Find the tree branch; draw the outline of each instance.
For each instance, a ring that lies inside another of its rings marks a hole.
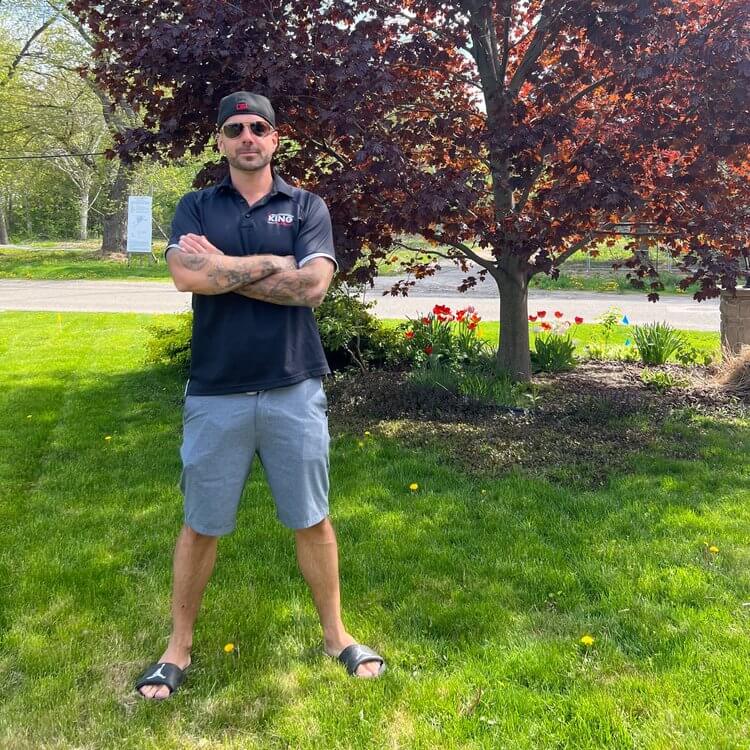
[[[521,62],[516,69],[508,86],[509,93],[514,97],[518,95],[520,89],[543,52],[552,41],[554,36],[548,33],[552,25],[553,19],[551,12],[551,2],[547,2],[542,8],[540,21],[537,26],[536,32]]]
[[[20,51],[15,57],[8,68],[8,73],[3,85],[12,79],[21,61],[26,54],[33,43],[57,18],[57,13],[49,18],[38,28],[33,32]]]

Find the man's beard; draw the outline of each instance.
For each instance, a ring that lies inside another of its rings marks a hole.
[[[259,153],[256,154],[246,155],[239,154],[231,157],[227,155],[227,159],[230,165],[234,168],[241,171],[252,172],[263,170],[272,160],[273,154],[263,155]],[[249,156],[253,157],[253,162],[251,166],[245,159]]]

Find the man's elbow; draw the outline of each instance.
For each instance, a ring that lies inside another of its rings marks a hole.
[[[310,307],[316,308],[320,306],[323,302],[327,294],[328,289],[328,285],[317,287],[311,290],[309,297],[310,301]]]
[[[190,292],[194,291],[189,281],[183,275],[179,274],[173,274],[172,276],[174,284],[177,290],[181,292]]]

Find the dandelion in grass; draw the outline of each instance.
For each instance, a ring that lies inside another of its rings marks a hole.
[[[587,635],[582,636],[580,640],[580,644],[586,647],[589,647],[593,645],[595,640],[591,635],[585,634]]]
[[[409,486],[410,491],[415,492],[419,489],[419,487],[418,483],[414,482],[416,483],[411,483]]]
[[[360,448],[364,447],[364,442],[362,441],[358,441],[358,447]]]
[[[486,489],[482,489],[481,492],[482,495],[486,495],[487,491]]]
[[[232,643],[227,643],[224,647],[225,654],[226,653],[233,653],[235,650],[235,645]]]
[[[30,419],[32,419],[32,415],[30,414],[25,418]]]
[[[709,552],[713,554],[717,554],[719,552],[719,548],[717,546],[713,545],[709,547]]]
[[[109,436],[105,436],[104,439],[106,441],[110,441],[112,440],[112,436],[108,435]]]
[[[366,430],[365,432],[364,430],[364,436],[369,437],[371,434],[371,432]]]

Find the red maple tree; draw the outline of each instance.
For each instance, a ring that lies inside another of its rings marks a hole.
[[[267,94],[276,105],[287,140],[278,161],[284,174],[323,196],[331,208],[339,253],[346,269],[365,259],[350,275],[365,282],[405,235],[420,234],[467,270],[463,290],[490,276],[499,289],[501,331],[497,364],[520,379],[530,377],[527,295],[529,281],[537,272],[557,276],[560,266],[578,250],[594,253],[604,236],[638,226],[626,263],[633,283],[656,300],[662,285],[644,247],[644,239],[657,239],[687,273],[684,286],[698,282],[697,300],[718,295],[720,285],[733,289],[749,241],[748,149],[750,70],[750,7],[745,0],[594,0],[464,0],[456,3],[431,0],[331,0],[327,2],[224,0],[76,0],[70,4],[98,41],[92,66],[99,83],[140,109],[145,126],[129,132],[117,146],[122,154],[176,158],[188,151],[199,154],[211,139],[217,98],[233,90],[247,89]],[[435,267],[414,262],[409,268],[417,279],[433,272]],[[405,294],[414,281],[404,281],[392,291]],[[202,178],[215,177],[221,165],[211,165]]]

